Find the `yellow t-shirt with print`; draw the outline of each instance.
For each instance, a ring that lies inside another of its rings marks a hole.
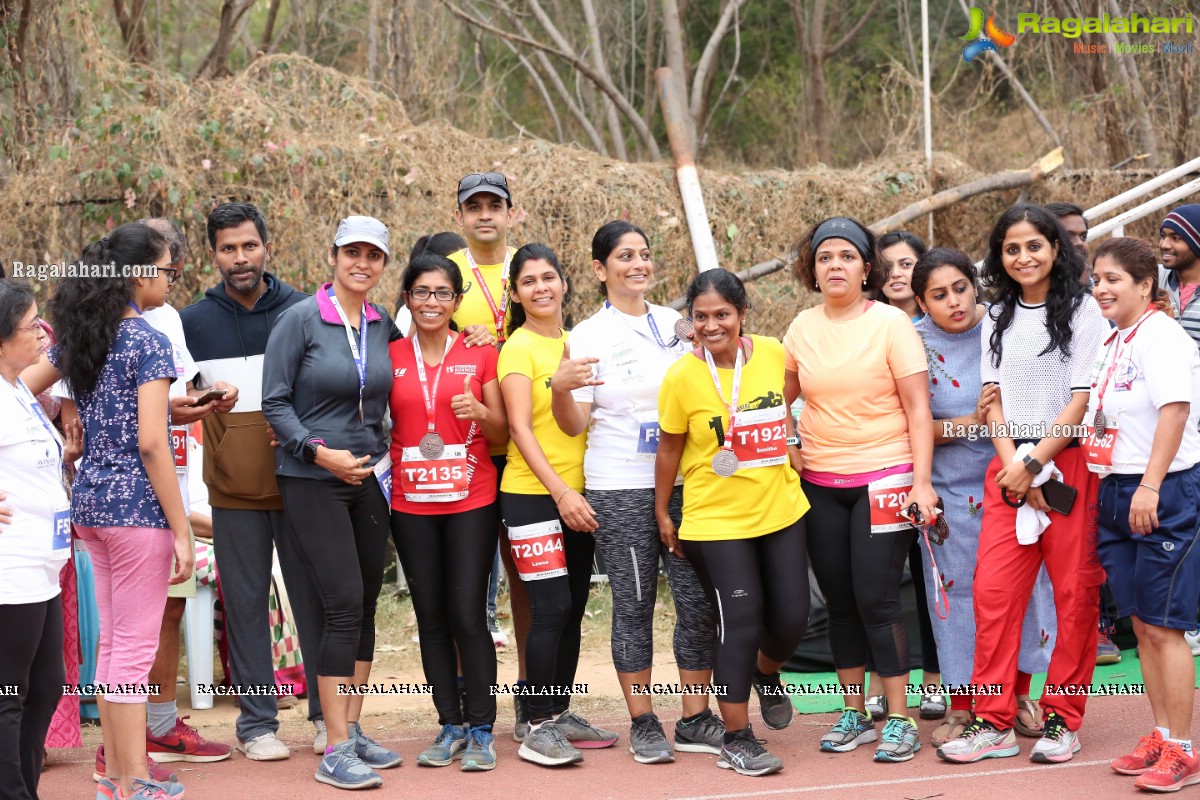
[[[477,279],[471,269],[467,257],[467,249],[465,248],[450,255],[449,259],[459,266],[464,282],[472,285],[463,296],[461,304],[452,317],[460,331],[467,326],[476,324],[485,325],[495,335],[495,318],[484,294],[479,287]],[[498,311],[503,305],[505,309],[504,328],[507,324],[507,307],[512,302],[504,300],[508,278],[504,273],[505,264],[477,265]],[[506,339],[503,330],[497,337],[502,342]],[[516,251],[511,246],[508,250],[510,257]]]
[[[783,462],[757,467],[752,459],[743,458],[735,474],[725,478],[714,473],[711,460],[721,446],[729,425],[729,409],[718,395],[704,357],[688,354],[676,361],[667,372],[659,394],[659,424],[664,433],[686,435],[681,461],[684,502],[679,538],[689,540],[721,540],[751,538],[773,533],[794,524],[810,507],[801,487],[799,477],[787,461],[785,445]],[[744,365],[738,402],[739,418],[733,441],[739,441],[739,431],[761,437],[772,446],[765,448],[778,453],[778,436],[790,429],[783,397],[784,353],[781,343],[772,338],[751,336],[753,347],[750,359]],[[725,401],[731,399],[733,369],[717,369]],[[757,424],[744,424],[743,420],[762,420]]]
[[[514,332],[500,353],[498,371],[500,381],[513,374],[523,375],[532,381],[532,431],[553,469],[573,489],[582,492],[584,485],[583,461],[586,448],[586,432],[574,437],[567,436],[558,426],[553,417],[551,405],[553,397],[548,382],[558,368],[568,336],[565,331],[560,338],[549,338],[520,327]],[[548,490],[530,469],[515,442],[510,439],[507,450],[507,464],[501,482],[501,491],[514,494],[548,494]]]

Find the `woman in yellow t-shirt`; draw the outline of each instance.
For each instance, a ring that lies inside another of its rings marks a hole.
[[[592,508],[582,496],[585,435],[567,436],[553,418],[551,379],[564,359],[568,359],[567,334],[563,329],[562,307],[566,284],[555,253],[543,244],[526,244],[515,253],[511,261],[509,287],[511,305],[508,311],[509,338],[499,357],[498,374],[510,428],[507,463],[500,485],[501,511],[515,565],[532,601],[532,625],[525,644],[529,729],[517,754],[523,759],[550,767],[582,761],[578,748],[608,747],[616,742],[617,734],[599,729],[568,710],[579,654],[582,621],[589,593],[594,544],[591,534],[597,526]]]
[[[749,304],[743,283],[730,272],[716,268],[700,273],[688,288],[687,299],[699,347],[670,366],[659,393],[660,438],[655,466],[655,512],[661,538],[673,554],[683,553],[692,564],[718,616],[719,634],[713,658],[713,674],[719,705],[726,729],[717,766],[754,777],[782,770],[783,762],[764,748],[749,726],[748,702],[752,684],[759,695],[764,722],[774,730],[791,723],[792,706],[777,673],[804,635],[809,607],[805,525],[801,518],[809,507],[788,456],[792,424],[783,401],[784,355],[778,340],[741,334]],[[683,520],[677,531],[669,513],[669,502],[680,467],[684,477]]]
[[[828,607],[830,647],[840,683],[846,688],[844,714],[820,742],[823,752],[845,752],[877,739],[874,723],[865,711],[862,687],[867,656],[873,654],[890,710],[874,760],[907,761],[921,748],[916,724],[904,714],[909,663],[899,595],[903,566],[916,531],[899,513],[914,504],[924,519],[933,520],[936,497],[931,481],[933,439],[926,356],[918,334],[904,311],[866,298],[882,281],[873,234],[856,220],[837,216],[819,224],[802,240],[795,270],[802,284],[822,292],[824,302],[797,315],[783,340],[787,356],[785,397],[790,406],[802,390],[807,400],[796,427],[804,445],[802,485],[811,502],[809,557]]]

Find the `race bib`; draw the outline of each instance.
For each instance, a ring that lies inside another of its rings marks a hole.
[[[390,507],[391,504],[393,481],[392,473],[393,469],[393,464],[390,453],[383,456],[374,468],[373,473],[384,495],[386,501]]]
[[[177,473],[184,473],[188,471],[189,455],[189,436],[187,427],[176,427],[174,426],[170,428],[171,444],[173,453],[175,468]]]
[[[404,448],[402,452],[402,462],[399,469],[400,485],[406,501],[413,502],[452,502],[464,499],[468,496],[470,476],[467,458],[467,445],[446,445],[441,456],[436,459],[426,459],[417,447]]]
[[[1080,444],[1088,470],[1103,477],[1113,473],[1112,459],[1114,447],[1118,431],[1114,421],[1107,424],[1106,430],[1099,434],[1093,426],[1088,426],[1088,436],[1080,438]]]
[[[639,423],[638,438],[636,446],[636,457],[638,461],[655,462],[659,440],[660,429],[656,412],[636,415]]]
[[[732,433],[732,449],[738,460],[738,470],[744,469],[773,466],[787,463],[787,428],[785,423],[787,412],[783,405],[740,411],[736,414],[736,425]]]
[[[886,476],[868,484],[871,530],[872,534],[894,532],[912,529],[912,523],[899,514],[908,504],[908,497],[913,487],[913,473],[910,471]]]
[[[554,520],[522,526],[508,528],[511,553],[519,575],[524,582],[566,576],[567,572],[562,530],[559,520]]]
[[[55,551],[66,550],[70,548],[72,539],[71,532],[70,509],[69,503],[61,504],[56,503],[53,512],[53,525],[51,543],[51,550]]]

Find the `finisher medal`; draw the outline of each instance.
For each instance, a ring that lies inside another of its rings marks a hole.
[[[682,318],[675,322],[674,327],[674,332],[676,337],[681,340],[687,341],[691,341],[694,335],[694,326],[690,319]]]
[[[427,459],[432,460],[440,458],[444,451],[445,445],[443,438],[436,432],[432,431],[427,433],[420,439],[418,447],[422,455]]]
[[[1093,426],[1097,435],[1103,435],[1107,429],[1107,422],[1106,417],[1102,409],[1098,409],[1094,417]]]
[[[732,450],[726,449],[720,449],[714,456],[712,460],[712,466],[714,471],[718,476],[725,477],[732,476],[738,468],[739,464],[738,458]]]

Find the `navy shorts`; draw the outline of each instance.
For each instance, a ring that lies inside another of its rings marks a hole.
[[[1160,488],[1158,512],[1159,526],[1145,538],[1131,532],[1128,519],[1132,497],[1142,479],[1141,475],[1111,475],[1102,480],[1098,494],[1099,555],[1121,616],[1136,616],[1145,623],[1161,627],[1186,631],[1196,628],[1197,607],[1200,602],[1200,464],[1188,469],[1166,475]]]

